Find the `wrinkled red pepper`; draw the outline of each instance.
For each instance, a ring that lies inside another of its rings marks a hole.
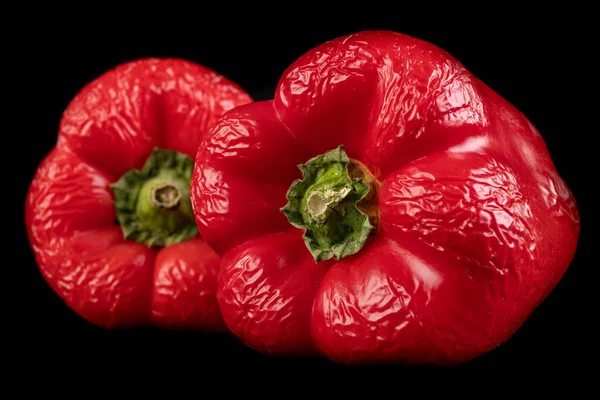
[[[201,138],[223,112],[251,101],[250,97],[234,83],[207,68],[180,59],[142,59],[120,65],[87,85],[72,100],[61,119],[57,145],[46,157],[37,170],[26,199],[26,224],[31,245],[41,272],[54,291],[80,316],[99,326],[115,328],[152,324],[169,328],[225,329],[215,297],[216,281],[220,258],[199,236],[194,222],[189,195],[189,186],[196,149]]]
[[[274,100],[241,106],[224,114],[198,149],[192,182],[192,202],[200,233],[223,257],[217,296],[226,325],[249,346],[270,354],[322,354],[342,364],[384,362],[454,364],[474,358],[508,340],[559,281],[573,258],[580,230],[577,203],[556,170],[541,135],[523,114],[465,69],[455,58],[433,45],[395,32],[371,31],[338,38],[309,51],[290,66],[279,81]]]

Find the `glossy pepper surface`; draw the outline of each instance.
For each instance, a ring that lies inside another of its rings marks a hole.
[[[200,233],[223,257],[217,295],[225,324],[250,347],[269,354],[324,355],[339,363],[404,363],[459,364],[482,354],[508,340],[560,280],[573,257],[580,229],[576,202],[555,168],[542,136],[524,115],[473,75],[447,52],[429,43],[395,32],[367,31],[335,39],[310,50],[291,65],[281,77],[273,100],[242,106],[225,113],[207,135],[198,150],[192,180],[192,204]]]
[[[141,325],[156,325],[168,328],[225,329],[215,296],[220,257],[199,237],[193,218],[189,194],[189,180],[198,143],[209,128],[224,111],[252,100],[239,86],[212,70],[185,60],[148,58],[127,62],[105,73],[84,87],[69,104],[61,119],[56,147],[49,152],[35,173],[26,198],[25,217],[30,242],[41,273],[51,287],[77,314],[97,325],[109,328],[120,328]]]

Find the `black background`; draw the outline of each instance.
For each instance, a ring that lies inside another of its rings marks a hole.
[[[590,268],[598,263],[591,258],[590,209],[593,203],[588,175],[598,175],[585,153],[590,147],[588,139],[598,131],[590,128],[589,100],[584,98],[593,80],[586,33],[558,29],[554,26],[519,29],[511,25],[501,30],[482,30],[468,31],[411,29],[399,23],[389,24],[372,19],[367,22],[310,25],[303,29],[277,28],[254,30],[251,26],[237,29],[235,23],[218,31],[196,30],[168,34],[157,27],[143,31],[121,32],[109,37],[102,32],[90,35],[83,22],[75,29],[51,29],[39,34],[27,45],[18,68],[25,77],[19,91],[26,94],[26,131],[13,132],[28,150],[21,153],[18,214],[22,214],[26,190],[40,161],[55,143],[61,114],[82,86],[117,64],[140,57],[181,57],[200,63],[221,73],[239,84],[257,100],[270,98],[282,71],[299,56],[321,42],[364,29],[391,29],[429,41],[445,49],[461,61],[468,69],[521,110],[540,131],[547,144],[556,166],[578,201],[583,222],[579,248],[570,268],[558,286],[507,344],[458,368],[496,367],[503,369],[548,367],[557,369],[578,368],[590,356],[592,320],[598,311],[592,309]],[[231,373],[252,369],[277,368],[285,371],[295,368],[323,372],[347,371],[348,369],[325,360],[290,360],[263,356],[245,347],[230,335],[210,335],[192,332],[168,332],[149,328],[126,331],[107,331],[90,325],[67,308],[49,288],[39,273],[27,240],[22,217],[19,222],[20,270],[24,275],[18,282],[17,308],[19,321],[8,328],[23,340],[22,357],[29,365],[37,365],[45,360],[60,360],[72,366],[108,362],[111,366],[135,369],[144,364],[175,366],[191,362],[191,368],[225,368]],[[375,367],[394,373],[407,368],[398,366]]]

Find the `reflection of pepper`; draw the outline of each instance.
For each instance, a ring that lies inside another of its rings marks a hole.
[[[207,68],[178,59],[143,59],[121,65],[88,84],[71,102],[61,120],[57,145],[46,157],[36,172],[26,200],[26,221],[29,238],[42,274],[53,289],[72,309],[87,320],[104,327],[121,327],[152,324],[172,328],[197,328],[215,330],[224,329],[215,296],[216,279],[220,258],[197,234],[189,197],[189,184],[197,145],[202,136],[224,111],[252,100],[235,84]]]
[[[251,347],[272,354],[322,354],[342,363],[399,362],[453,364],[478,356],[508,339],[559,281],[573,257],[579,233],[579,218],[575,200],[558,174],[541,136],[521,113],[466,70],[459,62],[432,44],[391,32],[364,32],[328,42],[312,50],[295,62],[281,78],[273,101],[253,103],[227,112],[217,123],[198,150],[192,182],[192,202],[200,233],[223,257],[217,297],[227,326]]]

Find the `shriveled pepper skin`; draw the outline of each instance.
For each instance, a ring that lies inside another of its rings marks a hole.
[[[216,282],[220,257],[199,237],[158,250],[124,238],[116,222],[114,199],[109,186],[130,168],[141,168],[154,147],[176,150],[194,158],[200,139],[222,113],[238,105],[248,103],[252,100],[239,86],[205,67],[181,59],[141,59],[117,66],[84,87],[69,104],[61,120],[57,144],[41,163],[30,186],[26,199],[25,216],[29,239],[42,275],[57,294],[78,314],[92,323],[109,328],[122,328],[141,325],[156,325],[167,328],[192,328],[221,331],[225,328],[216,301]]]
[[[458,364],[481,355],[509,339],[560,280],[574,256],[580,229],[577,203],[556,170],[542,137],[524,115],[473,75],[451,55],[429,43],[401,34],[383,31],[369,31],[338,38],[309,51],[290,66],[281,77],[273,100],[241,106],[224,114],[198,149],[192,183],[192,201],[200,233],[223,257],[217,296],[224,319],[229,329],[251,347],[269,354],[321,354],[341,363]],[[286,204],[286,192],[292,181],[301,177],[296,165],[343,144],[349,157],[363,163],[381,184],[379,194],[380,226],[356,255],[316,263],[302,241],[302,231],[291,226],[279,209]]]

